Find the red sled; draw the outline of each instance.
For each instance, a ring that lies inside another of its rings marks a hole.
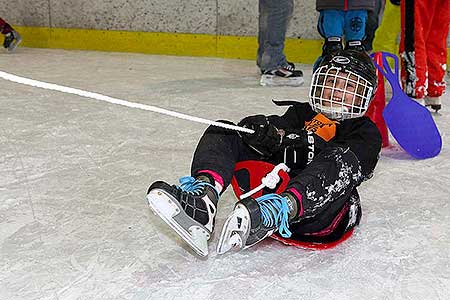
[[[257,187],[261,184],[263,178],[274,169],[275,165],[261,161],[248,160],[236,163],[234,174],[231,182],[235,195],[239,200],[241,195]],[[353,233],[354,229],[353,228],[347,232],[338,240],[332,242],[326,243],[307,242],[288,238],[284,238],[276,234],[272,234],[271,238],[281,242],[286,245],[298,247],[304,249],[318,250],[331,249],[348,239]],[[272,190],[265,188],[252,195],[253,199],[268,193],[275,193],[279,194],[285,190],[289,182],[290,178],[289,174],[283,170],[279,170],[280,181],[277,185],[274,190]]]

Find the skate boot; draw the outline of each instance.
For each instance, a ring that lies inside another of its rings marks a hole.
[[[240,250],[248,248],[263,240],[278,230],[280,235],[287,238],[291,236],[288,222],[290,214],[292,215],[297,206],[293,206],[292,198],[285,195],[281,196],[277,194],[267,194],[256,199],[248,198],[243,199],[237,203],[233,212],[227,219],[224,224],[217,248],[217,254],[223,254],[232,249]]]
[[[15,50],[22,40],[21,36],[20,35],[17,31],[12,30],[11,32],[5,34],[5,37],[3,45],[9,52],[11,52]]]
[[[339,37],[330,37],[326,39],[324,44],[322,48],[322,52],[321,56],[319,56],[313,66],[313,74],[322,61],[325,56],[335,53],[339,51],[343,50],[342,41],[343,40]]]
[[[163,220],[200,256],[204,257],[208,255],[208,246],[207,242],[210,238],[214,226],[217,204],[219,197],[217,190],[211,183],[188,176],[180,178],[180,185],[170,185],[162,181],[155,181],[149,188],[147,198],[149,205],[153,212]]]
[[[295,70],[295,64],[291,62],[287,61],[287,63],[291,68]],[[259,69],[259,75],[261,75],[265,73],[267,71],[263,69]]]
[[[347,41],[346,44],[345,49],[351,49],[357,51],[364,52],[366,51],[365,48],[360,40],[350,40],[352,41]]]
[[[429,107],[437,112],[441,109],[441,101],[440,97],[425,97],[425,106],[428,107]]]
[[[268,70],[262,71],[262,73],[260,81],[260,85],[265,86],[300,86],[304,83],[303,74],[302,70],[296,70],[293,63],[288,62],[286,65],[274,70]]]

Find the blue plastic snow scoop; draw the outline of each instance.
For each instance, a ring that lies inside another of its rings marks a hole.
[[[382,56],[383,66],[379,66],[375,61],[374,64],[389,82],[392,88],[392,97],[383,112],[383,116],[386,123],[393,136],[401,147],[412,156],[419,159],[424,159],[436,156],[440,153],[442,146],[442,140],[440,134],[429,110],[417,102],[413,100],[404,93],[399,82],[399,62],[396,55],[382,51]],[[388,63],[387,57],[393,58],[395,65],[395,72],[393,72]]]

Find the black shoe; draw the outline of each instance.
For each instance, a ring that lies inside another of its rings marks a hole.
[[[11,51],[15,50],[21,41],[22,39],[18,32],[14,31],[8,32],[10,33],[5,34],[5,37],[3,45],[7,50],[11,52]]]
[[[288,68],[292,68],[290,69],[295,70],[295,64],[291,62],[287,61],[287,63],[290,67]],[[260,69],[260,73],[261,75],[265,73],[267,71],[263,69]]]
[[[367,51],[360,40],[354,40],[352,41],[348,41],[346,42],[346,46],[345,48],[346,50],[349,49],[362,52],[363,51]]]
[[[429,107],[437,112],[441,109],[441,97],[425,97],[425,106],[428,107]]]
[[[340,51],[343,50],[342,42],[341,38],[337,37],[331,37],[326,39],[324,44],[322,48],[322,55],[320,56],[324,57],[326,56]]]
[[[326,39],[324,44],[322,48],[322,55],[318,57],[313,65],[313,73],[316,71],[325,56],[331,55],[340,51],[343,50],[342,41],[340,37],[331,37]]]
[[[277,69],[272,70],[263,72],[259,83],[263,86],[300,86],[304,83],[303,74],[302,70],[295,70],[295,64],[288,62],[287,65],[281,67]]]

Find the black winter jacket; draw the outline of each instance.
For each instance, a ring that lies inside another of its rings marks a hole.
[[[314,147],[314,157],[307,165],[305,161],[308,156],[304,151],[311,151],[310,147],[301,146],[297,149],[291,148],[279,150],[270,158],[274,163],[285,162],[291,169],[291,179],[288,186],[297,189],[303,196],[303,218],[313,218],[317,215],[329,209],[330,205],[341,207],[349,199],[355,188],[365,180],[371,177],[378,161],[381,148],[381,136],[375,124],[367,117],[361,117],[337,122],[335,137],[319,147]],[[280,129],[285,129],[287,133],[293,128],[302,128],[317,115],[308,103],[299,103],[292,106],[281,116],[269,116],[269,121]]]

